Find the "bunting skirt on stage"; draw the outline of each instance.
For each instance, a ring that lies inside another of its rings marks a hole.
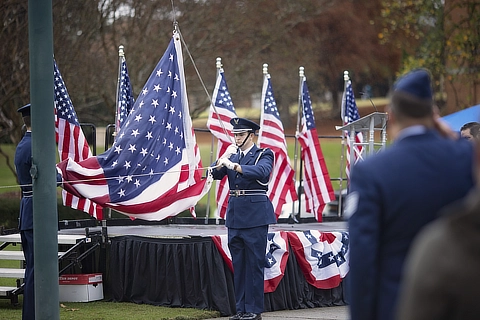
[[[105,279],[107,292],[105,297],[117,302],[130,302],[175,307],[188,307],[220,311],[223,316],[236,313],[232,273],[211,237],[199,236],[171,238],[161,238],[127,235],[113,237],[108,252],[108,267]],[[309,308],[326,306],[343,305],[347,303],[345,285],[346,277],[337,287],[330,289],[318,289],[307,282],[293,251],[291,246],[283,277],[275,291],[265,294],[265,312],[279,310]]]

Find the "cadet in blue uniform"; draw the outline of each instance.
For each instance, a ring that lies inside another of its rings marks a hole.
[[[16,169],[19,184],[21,185],[22,195],[20,207],[19,225],[22,247],[24,253],[26,265],[25,271],[22,313],[22,319],[26,320],[35,318],[34,283],[34,258],[33,235],[33,207],[32,178],[30,174],[32,163],[31,134],[30,103],[18,109],[22,115],[27,131],[18,145],[16,149],[14,161]]]
[[[272,204],[267,195],[268,184],[273,167],[274,157],[273,152],[269,149],[260,149],[254,144],[253,139],[255,133],[260,127],[255,123],[249,120],[241,118],[235,118],[230,121],[233,126],[233,132],[236,143],[228,148],[225,155],[215,162],[222,167],[213,170],[213,178],[219,180],[227,174],[230,188],[230,193],[226,215],[226,226],[228,230],[228,245],[231,253],[234,272],[234,284],[237,314],[229,319],[233,320],[242,319],[247,320],[262,319],[261,314],[264,308],[264,268],[268,229],[268,225],[276,223],[276,218]]]

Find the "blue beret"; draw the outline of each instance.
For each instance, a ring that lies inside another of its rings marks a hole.
[[[409,94],[417,98],[426,100],[424,99],[432,100],[433,97],[432,90],[430,75],[428,71],[424,69],[416,69],[406,74],[397,80],[397,81],[394,85],[394,92],[404,92]]]
[[[260,126],[254,122],[244,118],[233,118],[229,121],[233,125],[232,133],[239,133],[248,131],[252,131],[255,132],[255,131],[260,129]]]
[[[30,116],[30,109],[31,105],[30,103],[28,104],[23,106],[18,109],[17,108],[17,112],[20,112],[22,115],[22,117],[29,116]]]

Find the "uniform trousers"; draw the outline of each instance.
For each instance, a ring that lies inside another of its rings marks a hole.
[[[236,302],[236,312],[262,313],[264,309],[264,274],[265,258],[268,230],[268,225],[242,229],[228,228],[228,244],[231,255],[234,272],[234,287]]]

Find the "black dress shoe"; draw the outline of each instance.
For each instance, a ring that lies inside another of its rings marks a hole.
[[[260,320],[262,319],[262,315],[259,313],[260,314],[250,313],[247,313],[243,314],[243,315],[241,319],[244,320]]]
[[[243,319],[243,317],[244,313],[242,312],[238,312],[237,314],[229,318],[229,320],[239,320]]]

